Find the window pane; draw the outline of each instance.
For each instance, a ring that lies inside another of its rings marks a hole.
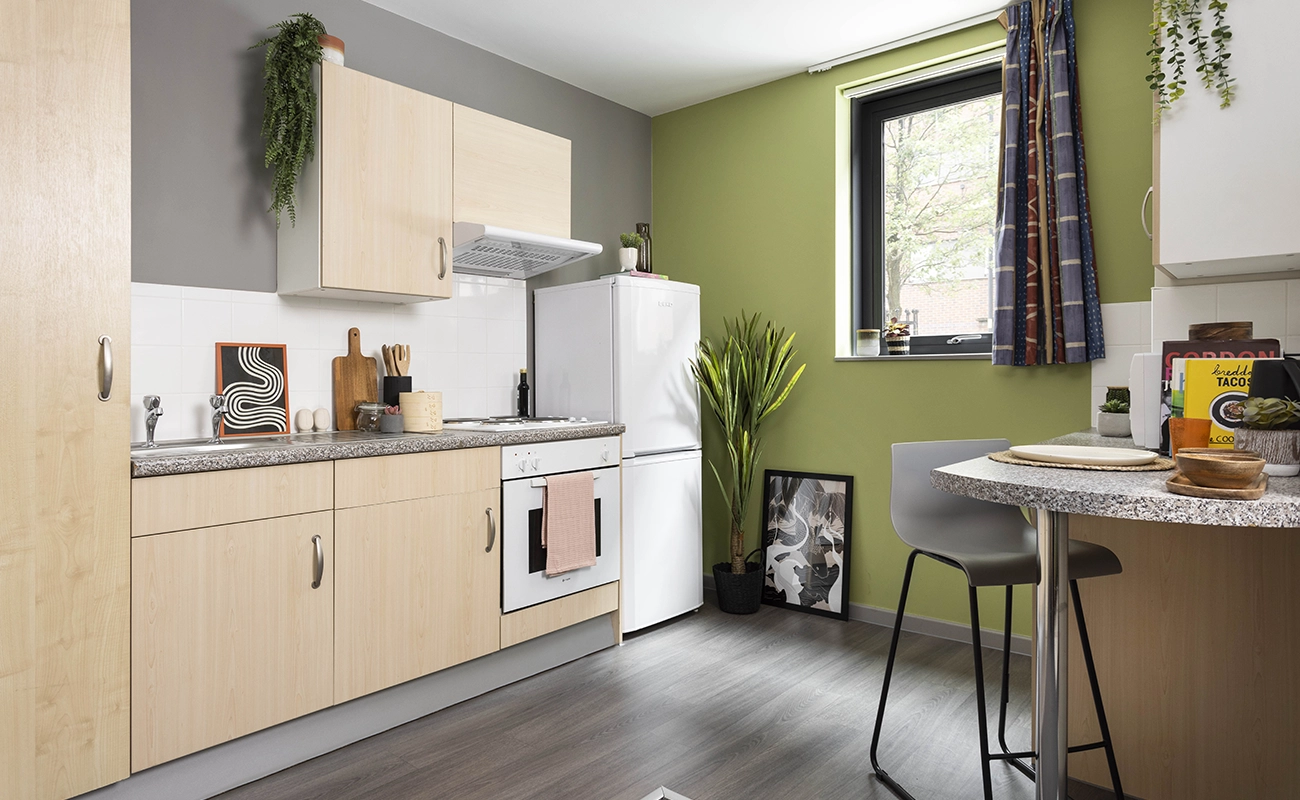
[[[882,125],[884,214],[884,319],[912,320],[914,335],[943,335],[991,331],[999,127],[1000,95],[994,94],[886,120]]]

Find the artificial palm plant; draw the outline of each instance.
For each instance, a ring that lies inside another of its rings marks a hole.
[[[749,316],[742,312],[739,318],[724,321],[726,339],[716,346],[707,336],[698,344],[696,357],[689,365],[724,435],[731,481],[729,488],[713,461],[709,462],[719,486],[730,505],[730,557],[732,574],[744,574],[746,557],[743,525],[762,447],[761,428],[766,419],[783,404],[806,367],[801,364],[787,382],[786,377],[797,351],[793,349],[794,332],[787,337],[784,328],[778,331],[770,321],[760,326],[760,314]]]

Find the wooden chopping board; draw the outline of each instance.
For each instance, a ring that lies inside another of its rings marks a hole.
[[[359,329],[354,327],[348,331],[348,355],[334,358],[332,363],[334,408],[337,430],[356,430],[356,405],[363,402],[378,403],[378,388],[377,365],[375,358],[364,356],[361,351]]]

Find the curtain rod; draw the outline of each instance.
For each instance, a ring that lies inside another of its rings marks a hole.
[[[837,66],[928,39],[966,29],[995,20],[1005,11],[1004,6],[994,10],[889,42],[870,48],[816,64],[807,68],[809,75],[827,71]]]

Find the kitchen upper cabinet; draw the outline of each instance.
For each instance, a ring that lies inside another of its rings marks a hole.
[[[1230,68],[1238,90],[1231,107],[1220,110],[1217,95],[1204,89],[1192,72],[1187,93],[1163,114],[1155,135],[1153,261],[1175,278],[1234,275],[1300,269],[1300,227],[1297,223],[1296,187],[1300,184],[1300,149],[1296,142],[1300,121],[1300,107],[1295,104],[1294,76],[1277,54],[1293,52],[1291,34],[1300,24],[1300,4],[1287,2],[1233,3],[1228,16],[1232,31]]]
[[[371,502],[336,511],[335,702],[342,702],[491,653],[500,648],[499,448],[396,456],[339,462],[336,493],[339,504]],[[383,502],[385,497],[408,497],[413,486],[421,486],[420,497]]]
[[[326,511],[135,538],[132,543],[132,771],[138,771],[326,707],[333,703],[333,513]]]
[[[394,302],[415,302],[452,296],[451,260],[453,193],[452,168],[452,103],[372,76],[326,62],[318,70],[317,156],[304,170],[300,185],[296,227],[282,217],[278,240],[279,292]]]
[[[130,755],[129,538],[129,451],[131,222],[130,5],[126,0],[0,0],[0,255],[0,339],[7,348],[0,388],[0,451],[5,459],[0,481],[0,796],[17,800],[63,800],[128,777]]]
[[[571,144],[569,140],[457,104],[454,111],[454,208],[456,221],[482,224],[566,238],[570,237],[571,191]]]

